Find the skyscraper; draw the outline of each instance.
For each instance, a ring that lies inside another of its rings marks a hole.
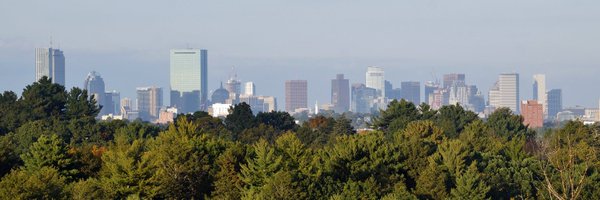
[[[431,95],[440,87],[438,83],[431,81],[427,81],[424,85],[424,102],[429,103],[427,104],[431,105],[430,95]]]
[[[558,113],[562,111],[562,90],[560,89],[553,89],[547,92],[547,101],[548,105],[547,116],[548,119],[556,119],[557,113]]]
[[[285,83],[285,98],[286,103],[285,107],[287,112],[295,112],[296,109],[301,108],[308,108],[307,103],[307,81],[305,80],[287,80]]]
[[[106,114],[120,115],[121,106],[120,105],[120,93],[115,90],[112,91],[106,91],[105,93],[105,97],[104,99],[105,105],[103,109],[106,109]]]
[[[180,113],[188,113],[206,109],[206,103],[208,94],[207,87],[207,50],[202,49],[172,49],[170,52],[170,94],[171,106],[177,108]]]
[[[332,79],[331,82],[331,103],[333,106],[334,111],[337,113],[342,113],[348,111],[350,107],[350,89],[349,80],[344,78],[344,74],[337,74],[336,79]]]
[[[443,77],[443,88],[446,89],[453,85],[456,82],[460,82],[465,83],[465,74],[459,74],[453,73],[455,74],[445,74]]]
[[[138,87],[137,90],[137,104],[138,108],[139,116],[142,120],[149,121],[156,119],[159,117],[160,108],[162,107],[162,98],[163,100],[162,92],[162,88],[156,87]]]
[[[256,94],[255,88],[255,84],[252,82],[246,82],[245,85],[244,95],[249,96],[255,96]]]
[[[367,68],[366,77],[366,87],[372,88],[376,90],[377,94],[378,97],[382,97],[385,98],[385,85],[384,72],[383,68],[374,66],[370,66]]]
[[[495,86],[490,91],[489,101],[490,105],[495,108],[499,108],[504,107],[511,109],[515,113],[520,113],[519,106],[520,108],[519,97],[519,75],[516,73],[504,73],[499,75],[499,79]]]
[[[65,83],[65,58],[62,51],[58,49],[48,48],[35,48],[35,60],[36,82],[44,76],[52,79],[52,83],[62,84],[64,87]]]
[[[224,104],[225,102],[229,97],[229,92],[225,89],[223,87],[222,81],[220,87],[220,88],[214,91],[213,92],[211,96],[211,104],[218,103]]]
[[[359,83],[356,83],[352,85],[352,87],[351,91],[352,91],[351,111],[357,113],[370,113],[373,108],[375,98],[377,97],[377,93],[376,89],[367,87],[363,84]]]
[[[418,105],[421,103],[420,98],[420,82],[416,81],[407,81],[405,82],[401,82],[401,97],[406,100],[410,102],[412,102],[416,105]]]
[[[538,103],[542,105],[543,111],[545,113],[547,113],[547,105],[546,86],[545,75],[543,74],[537,74],[533,75],[533,77],[534,81],[533,86],[533,99],[538,101]]]
[[[102,78],[99,73],[93,71],[89,73],[88,74],[84,82],[84,89],[88,91],[88,96],[94,98],[96,101],[97,105],[99,105],[103,107],[100,112],[100,116],[101,115],[107,114],[109,109],[108,108],[104,108],[106,104],[104,100],[105,98],[105,84]]]

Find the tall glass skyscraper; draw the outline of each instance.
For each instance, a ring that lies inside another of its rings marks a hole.
[[[350,87],[349,80],[344,78],[344,74],[337,74],[336,79],[332,79],[331,82],[331,104],[333,105],[335,113],[342,113],[350,110]]]
[[[35,60],[36,74],[36,82],[44,76],[52,79],[52,83],[62,84],[64,87],[65,83],[65,59],[64,55],[62,51],[58,49],[48,48],[35,48]]]
[[[555,119],[558,113],[562,111],[562,90],[560,89],[553,89],[547,92],[547,98],[548,108],[547,113],[548,119]]]
[[[401,82],[401,97],[407,101],[414,103],[415,105],[419,105],[421,103],[420,98],[420,82],[416,81],[407,81],[405,82]]]
[[[172,49],[170,52],[170,105],[177,108],[183,113],[188,113],[206,109],[207,97],[207,50],[195,49]]]
[[[544,74],[536,74],[532,76],[534,80],[533,87],[533,99],[538,101],[538,103],[542,105],[543,111],[546,116],[547,114],[547,102],[545,76]]]
[[[151,121],[158,118],[160,109],[163,104],[162,103],[163,96],[162,93],[162,88],[158,87],[137,87],[137,109],[139,113],[140,118],[145,121]]]

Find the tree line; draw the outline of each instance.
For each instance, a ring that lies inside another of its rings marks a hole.
[[[523,125],[523,118],[504,108],[498,109],[485,120],[458,105],[449,105],[433,111],[427,104],[416,105],[403,100],[391,102],[370,124],[372,130],[357,132],[352,125],[352,120],[342,115],[338,117],[315,116],[299,124],[286,112],[265,112],[253,115],[250,106],[244,103],[233,106],[226,118],[215,118],[204,112],[178,115],[173,124],[159,125],[138,121],[96,121],[99,110],[94,100],[87,95],[87,91],[75,87],[69,91],[45,78],[24,88],[20,97],[8,90],[0,95],[0,199],[299,199],[592,199],[600,199],[600,180],[598,155],[600,126],[571,121],[561,127],[536,131]]]

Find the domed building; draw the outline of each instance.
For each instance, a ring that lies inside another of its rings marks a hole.
[[[229,92],[225,89],[223,87],[222,81],[220,87],[220,88],[216,90],[212,93],[211,98],[213,104],[216,103],[225,103],[226,101],[229,97]]]

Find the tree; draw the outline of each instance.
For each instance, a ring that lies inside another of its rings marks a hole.
[[[241,165],[245,163],[244,157],[246,153],[242,145],[237,144],[233,144],[223,152],[219,157],[216,162],[219,170],[215,176],[214,186],[215,190],[211,194],[214,199],[225,199],[229,200],[240,199],[242,195],[240,189],[243,188],[243,182],[238,174],[239,174],[241,169]]]
[[[19,156],[18,155],[15,151],[17,145],[14,140],[13,137],[14,134],[10,133],[10,134],[2,136],[0,136],[0,177],[2,177],[7,173],[14,167],[19,164],[20,160]]]
[[[379,129],[384,130],[388,133],[393,133],[404,129],[409,122],[417,120],[421,118],[421,116],[415,105],[411,102],[402,99],[401,101],[394,100],[390,102],[387,109],[381,111],[379,117],[375,118],[373,123],[373,127]]]
[[[35,170],[30,171],[19,169],[14,170],[0,180],[0,198],[13,199],[66,199],[69,195],[67,188],[66,178],[60,175],[59,171],[54,168],[45,166]]]
[[[269,112],[259,112],[256,117],[256,118],[258,122],[272,127],[279,131],[286,131],[295,130],[297,127],[296,123],[294,118],[286,112],[276,111],[273,111]]]
[[[348,135],[355,134],[356,132],[352,126],[351,123],[351,121],[344,117],[346,116],[342,115],[341,117],[337,119],[334,125],[333,131],[333,135]]]
[[[57,84],[53,84],[49,78],[44,76],[39,81],[27,86],[25,88],[19,101],[22,106],[22,111],[28,115],[27,120],[36,120],[54,117],[63,118],[65,111],[65,106],[67,99],[67,93],[63,85]]]
[[[591,131],[580,122],[569,122],[563,129],[551,135],[548,139],[541,152],[542,166],[542,172],[544,179],[543,185],[549,196],[559,199],[576,199],[581,198],[587,185],[590,184],[590,171],[598,166],[598,158],[596,149],[592,147],[585,141],[590,135]]]
[[[252,146],[256,155],[251,158],[247,160],[247,164],[241,166],[241,171],[240,176],[245,185],[243,192],[243,196],[247,198],[260,194],[262,189],[267,183],[270,178],[281,169],[282,165],[282,156],[276,155],[275,153],[275,149],[269,146],[266,140],[260,140]]]
[[[230,108],[230,113],[225,119],[225,124],[228,129],[236,136],[244,130],[251,128],[256,126],[256,118],[253,114],[251,109],[249,105],[244,102],[242,102]]]
[[[69,119],[80,119],[93,120],[100,113],[101,107],[97,106],[97,102],[93,97],[89,97],[86,90],[82,90],[74,86],[68,94],[66,104],[66,117]]]
[[[452,182],[449,171],[445,166],[436,164],[437,163],[430,158],[429,164],[420,174],[416,182],[415,194],[420,198],[433,199],[447,199],[448,195]]]
[[[74,162],[71,156],[68,152],[67,148],[63,141],[59,139],[57,135],[54,134],[49,137],[43,135],[39,138],[37,142],[33,143],[29,151],[21,156],[24,163],[24,169],[28,171],[37,171],[44,167],[51,167],[57,169],[61,175],[68,178],[72,178],[78,174],[78,170],[73,166]]]
[[[457,104],[458,105],[447,105],[442,107],[438,110],[439,114],[436,117],[436,124],[438,124],[442,130],[444,130],[446,136],[450,138],[457,138],[459,133],[461,133],[467,125],[476,120],[478,120],[478,116],[474,112],[466,110],[461,106]]]
[[[466,171],[461,172],[459,176],[456,179],[456,187],[451,190],[452,199],[467,200],[481,200],[486,199],[486,193],[489,191],[490,187],[485,185],[484,181],[481,178],[476,166],[475,162],[470,165]]]
[[[509,139],[516,136],[523,135],[530,137],[534,134],[528,131],[527,127],[523,123],[523,117],[518,115],[514,115],[509,108],[498,108],[488,117],[487,121],[487,125],[493,130],[496,135]]]
[[[22,122],[20,117],[21,111],[17,102],[17,96],[14,92],[10,91],[6,91],[2,94],[0,94],[0,116],[2,116],[0,119],[0,136],[6,134],[15,130],[19,127]]]

